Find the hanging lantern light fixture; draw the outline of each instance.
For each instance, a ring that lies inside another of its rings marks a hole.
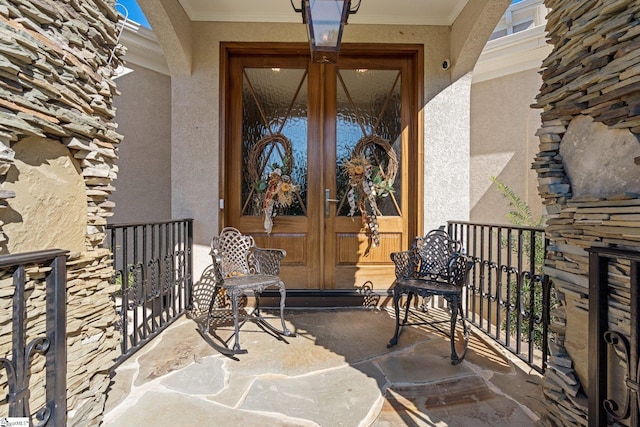
[[[292,7],[297,13],[302,13],[303,21],[307,28],[312,61],[322,63],[336,63],[338,57],[344,25],[347,24],[348,16],[357,12],[360,6],[360,0],[354,8],[351,8],[351,0],[302,0],[301,8],[296,8],[291,0]]]

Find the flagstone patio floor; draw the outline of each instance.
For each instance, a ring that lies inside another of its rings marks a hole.
[[[540,375],[502,350],[473,333],[466,359],[458,365],[451,366],[449,340],[433,329],[415,326],[404,327],[397,346],[387,350],[386,345],[394,331],[394,320],[391,313],[383,309],[328,309],[324,310],[288,310],[285,317],[289,328],[298,335],[279,340],[250,321],[240,331],[240,341],[249,352],[231,358],[220,354],[207,344],[197,331],[195,322],[184,316],[116,369],[108,394],[103,426],[161,426],[372,426],[376,427],[399,426],[538,426],[543,403]],[[224,336],[225,331],[222,327],[218,335]]]

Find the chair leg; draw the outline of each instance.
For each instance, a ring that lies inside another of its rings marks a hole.
[[[405,308],[405,312],[403,322],[402,324],[404,325],[406,324],[408,320],[408,316],[410,307],[411,301],[414,295],[413,292],[409,291],[407,293],[407,299]]]
[[[210,330],[210,323],[212,315],[213,308],[215,304],[216,299],[220,289],[218,286],[216,286],[213,293],[209,306],[207,316],[205,329],[203,332],[206,334],[208,334]]]
[[[469,335],[464,318],[462,316],[462,306],[459,296],[454,296],[456,297],[447,298],[450,305],[451,315],[451,328],[450,332],[451,350],[451,365],[457,365],[464,360],[468,345]],[[462,328],[462,337],[456,345],[456,328],[458,315],[460,315],[460,321]]]
[[[451,359],[453,365],[459,363],[459,359],[456,353],[455,344],[455,329],[457,321],[458,307],[457,301],[451,300],[449,302],[450,305],[451,319],[450,340],[451,344]]]
[[[394,335],[391,339],[387,345],[387,348],[389,348],[396,345],[398,341],[399,332],[400,328],[400,314],[399,301],[403,293],[399,290],[398,285],[394,288],[393,301],[395,313],[395,330]]]
[[[234,353],[247,353],[247,350],[242,350],[239,343],[239,311],[238,302],[239,298],[242,294],[242,292],[233,291],[230,296],[232,307],[232,312],[234,320],[234,335],[235,342],[233,348]]]
[[[281,297],[280,302],[280,316],[282,327],[283,335],[287,336],[291,336],[293,335],[289,329],[286,326],[284,318],[284,313],[286,294],[286,289],[284,285],[284,283],[280,282],[279,290],[280,292]]]
[[[261,318],[260,311],[260,297],[261,291],[255,290],[254,290],[255,310],[254,308],[253,314],[259,318]]]
[[[263,318],[259,313],[259,297],[256,291],[256,309],[254,312],[255,316],[253,317],[258,320],[262,325],[266,327],[273,332],[280,335],[285,336],[296,336],[296,334],[291,332],[286,326],[284,318],[284,312],[286,297],[286,288],[283,282],[280,282],[278,286],[281,298],[280,301],[280,318],[282,326],[282,329],[278,329],[274,327]]]

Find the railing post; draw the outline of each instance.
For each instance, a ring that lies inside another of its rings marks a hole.
[[[608,262],[607,258],[600,257],[597,252],[589,252],[589,348],[592,353],[589,358],[589,427],[605,427],[607,423],[607,415],[603,408],[603,403],[606,396],[607,380],[607,351],[604,334],[607,329],[608,315],[608,288],[600,285],[607,282],[608,270],[607,266]]]
[[[187,309],[192,311],[193,305],[193,256],[192,252],[193,244],[193,220],[187,220],[187,246],[185,249],[187,256],[187,260],[186,264],[187,272],[185,280],[186,280],[186,291]]]
[[[477,308],[478,302],[477,303],[478,287],[478,271],[477,267],[478,267],[477,246],[477,227],[473,224],[473,245],[471,251],[473,261],[472,280],[472,286],[473,290],[472,295],[472,310],[473,318],[471,319],[472,323],[476,321]]]
[[[66,408],[67,404],[66,393],[67,358],[66,335],[66,255],[61,254],[55,257],[52,263],[52,270],[46,279],[47,285],[46,297],[47,303],[47,316],[46,323],[47,335],[50,345],[46,358],[46,376],[47,380],[46,397],[47,402],[53,402],[50,409],[52,413],[50,418],[53,426],[66,426]],[[51,387],[47,386],[51,383]]]
[[[629,387],[631,404],[631,425],[636,427],[639,423],[639,405],[640,391],[637,387],[640,380],[638,377],[638,369],[640,353],[639,342],[638,342],[640,330],[640,291],[637,287],[640,285],[639,277],[640,271],[639,266],[640,260],[632,260],[630,267],[630,276],[631,316],[630,351],[629,372],[635,373],[634,377],[628,379],[630,385],[635,382],[635,387]]]
[[[551,294],[551,281],[549,277],[545,275],[542,280],[543,292],[542,309],[543,307],[542,318],[543,329],[542,342],[542,369],[546,370],[547,366],[549,349],[548,348],[549,341],[548,336],[549,330],[549,326],[551,322],[550,316]]]
[[[536,236],[533,231],[529,231],[529,270],[531,273],[529,293],[529,316],[527,320],[529,324],[528,329],[528,345],[529,359],[532,359],[534,348],[535,326],[535,321],[537,313],[535,311],[535,295],[536,285],[539,276],[536,271],[535,255],[536,253]]]
[[[547,366],[549,350],[548,346],[549,342],[548,336],[549,334],[549,327],[551,323],[551,289],[552,285],[551,280],[548,275],[543,275],[542,281],[543,287],[543,316],[542,320],[543,324],[543,338],[542,336],[543,344],[542,350],[543,356],[542,360],[543,366],[543,370],[546,370]],[[546,254],[549,242],[545,235],[541,235],[540,237],[544,242],[543,250]],[[543,256],[543,267],[545,262],[544,257]]]
[[[25,378],[25,371],[26,327],[25,329],[26,315],[25,288],[26,280],[25,265],[19,265],[13,276],[13,285],[15,290],[12,306],[13,313],[12,330],[12,358],[14,369],[13,381],[9,381],[9,392],[8,396],[9,408],[9,417],[21,417],[29,414],[28,403],[28,379]]]

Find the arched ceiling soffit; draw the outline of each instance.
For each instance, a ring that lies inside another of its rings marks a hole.
[[[510,4],[512,0],[475,0],[467,3],[452,25],[451,44],[451,80],[455,81],[472,71],[488,39]]]
[[[139,5],[157,37],[159,43],[163,48],[168,67],[172,76],[191,75],[192,53],[192,21],[186,13],[178,0],[137,0]]]

